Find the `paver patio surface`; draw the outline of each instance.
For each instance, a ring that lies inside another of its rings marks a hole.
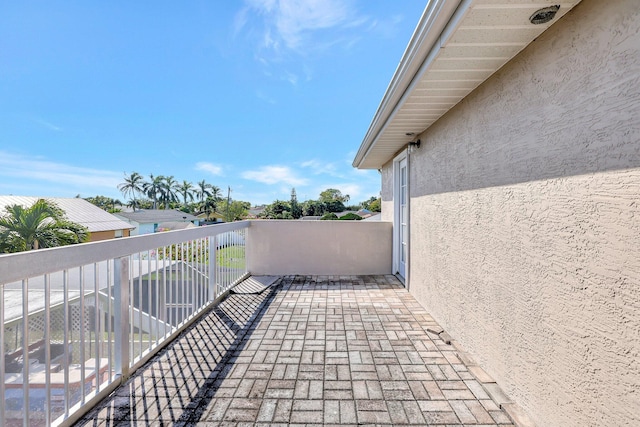
[[[370,425],[513,426],[506,413],[499,408],[456,355],[456,350],[426,328],[438,327],[433,319],[402,286],[394,276],[287,276],[260,294],[232,294],[212,309],[143,367],[137,374],[78,422],[77,426],[170,425],[246,426],[255,425]]]

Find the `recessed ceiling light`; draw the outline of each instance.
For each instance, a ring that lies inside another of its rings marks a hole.
[[[535,25],[539,24],[543,24],[548,22],[552,20],[555,16],[560,7],[559,5],[554,5],[552,6],[543,8],[536,11],[529,19],[531,23]]]

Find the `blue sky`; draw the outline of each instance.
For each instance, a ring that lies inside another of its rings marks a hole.
[[[89,2],[71,1],[6,1],[0,14],[0,194],[63,197],[103,195],[123,199],[116,187],[132,170],[144,175],[173,175],[176,180],[196,182],[203,179],[225,190],[231,186],[232,198],[259,204],[287,198],[295,186],[299,200],[316,199],[324,188],[338,188],[356,203],[379,194],[381,180],[377,171],[357,171],[350,165],[427,1],[348,0],[142,1]]]

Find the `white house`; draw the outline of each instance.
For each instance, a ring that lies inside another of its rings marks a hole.
[[[115,214],[116,216],[132,225],[134,228],[130,235],[136,235],[153,233],[158,231],[162,231],[178,229],[182,229],[188,227],[192,224],[197,227],[200,222],[199,218],[190,214],[178,210],[170,209],[140,209],[133,212],[119,212]],[[185,226],[179,226],[178,223],[183,223]]]

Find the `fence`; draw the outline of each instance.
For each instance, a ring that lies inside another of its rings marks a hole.
[[[0,333],[0,345],[3,350],[0,367],[0,424],[6,426],[69,425],[110,392],[190,323],[217,298],[247,275],[246,242],[248,221],[148,235],[0,256],[0,318],[4,320]]]

